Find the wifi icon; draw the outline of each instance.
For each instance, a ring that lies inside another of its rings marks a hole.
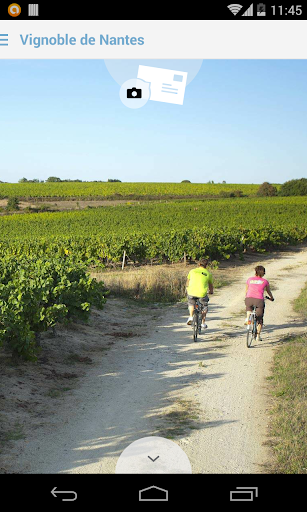
[[[232,15],[235,15],[241,10],[243,6],[239,4],[231,4],[227,6],[229,10],[234,14]]]

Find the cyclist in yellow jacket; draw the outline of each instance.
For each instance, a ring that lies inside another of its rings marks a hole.
[[[202,328],[208,328],[205,322],[208,309],[208,304],[209,300],[208,293],[213,294],[213,285],[212,274],[207,270],[208,260],[206,259],[200,259],[198,267],[190,271],[187,278],[187,284],[186,282],[188,301],[189,317],[187,321],[187,325],[191,325],[193,320],[193,315],[196,299],[200,299],[201,304],[203,305],[202,318]]]

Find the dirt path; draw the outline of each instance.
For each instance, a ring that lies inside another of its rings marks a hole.
[[[211,300],[207,332],[197,344],[193,343],[191,329],[185,326],[187,310],[184,304],[165,308],[159,319],[146,323],[149,330],[148,335],[121,341],[113,345],[101,360],[101,364],[90,369],[79,388],[72,393],[68,407],[67,400],[60,404],[49,424],[25,440],[18,441],[15,451],[16,457],[10,468],[17,472],[38,473],[114,473],[119,454],[134,440],[151,435],[169,436],[182,447],[190,459],[194,473],[262,473],[269,458],[268,448],[264,445],[268,420],[266,378],[269,374],[274,347],[284,336],[300,332],[306,327],[291,310],[291,301],[297,297],[306,280],[307,270],[307,249],[291,253],[286,253],[266,261],[267,278],[271,281],[276,302],[267,304],[263,342],[250,349],[246,349],[244,329],[242,325],[244,292],[246,278],[253,273],[253,265],[240,269],[233,284],[218,290]],[[106,317],[112,313],[112,300],[101,314]]]

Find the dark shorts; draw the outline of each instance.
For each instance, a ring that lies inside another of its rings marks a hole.
[[[264,300],[262,299],[248,297],[245,298],[246,311],[252,311],[254,305],[256,308],[256,314],[258,322],[258,323],[263,324],[263,318],[265,305],[264,304]]]
[[[201,297],[201,298],[188,295],[187,294],[188,301],[188,305],[191,306],[195,306],[196,300],[199,300],[202,305],[204,306],[204,308],[208,309],[208,306],[209,298],[207,294],[205,297]]]

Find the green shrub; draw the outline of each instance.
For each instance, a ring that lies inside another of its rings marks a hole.
[[[285,182],[281,187],[279,193],[282,196],[302,196],[307,195],[307,180],[306,178],[302,178],[300,179],[296,179]]]
[[[272,197],[277,195],[277,188],[273,185],[267,182],[264,182],[259,188],[257,192],[257,195],[260,196]]]
[[[8,200],[6,208],[7,211],[15,211],[20,209],[19,205],[19,201],[18,197],[12,196],[14,197],[10,197]]]

